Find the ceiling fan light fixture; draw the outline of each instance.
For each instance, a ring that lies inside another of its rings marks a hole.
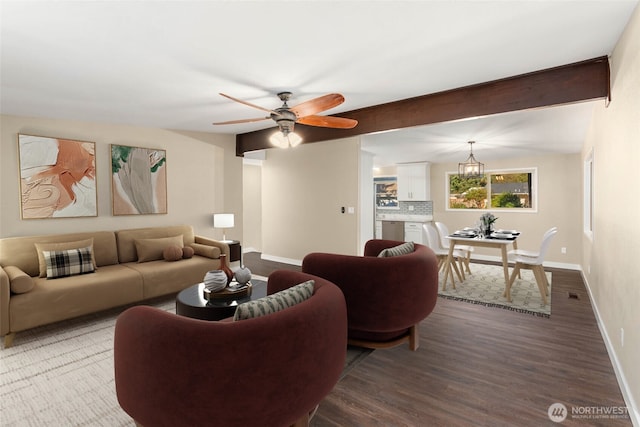
[[[278,131],[276,132],[270,136],[269,140],[272,145],[278,148],[288,148],[289,144],[288,138],[286,137],[282,131]]]
[[[301,137],[297,134],[294,132],[290,132],[288,135],[289,143],[291,147],[295,147],[299,145],[302,141],[302,137]]]
[[[295,123],[295,120],[286,118],[282,118],[277,121],[279,127],[279,131],[275,132],[269,139],[271,144],[279,148],[295,147],[302,142],[302,138],[297,134],[293,131]]]
[[[470,154],[464,163],[459,163],[458,174],[460,178],[468,179],[469,178],[481,178],[484,174],[484,164],[476,160],[473,154],[472,148],[475,141],[469,141],[470,147]]]
[[[281,148],[296,147],[302,142],[302,138],[294,132],[289,132],[286,130],[278,131],[271,135],[269,139],[270,143],[276,147]]]

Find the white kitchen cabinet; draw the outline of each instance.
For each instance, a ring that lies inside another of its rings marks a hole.
[[[430,200],[430,167],[429,163],[412,163],[408,164],[399,164],[396,166],[397,172],[397,185],[398,189],[397,196],[397,201],[426,201]]]
[[[423,223],[417,222],[404,222],[404,242],[412,242],[420,244],[424,244],[423,234],[422,229]]]

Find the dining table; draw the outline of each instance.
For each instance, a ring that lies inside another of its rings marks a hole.
[[[480,247],[484,247],[500,249],[501,253],[505,282],[505,290],[509,280],[509,276],[507,248],[511,244],[516,251],[517,247],[517,239],[521,233],[514,230],[507,232],[495,232],[488,236],[484,236],[479,233],[471,231],[461,230],[444,237],[450,241],[448,255],[445,272],[445,279],[442,286],[443,292],[446,288],[447,282],[447,277],[449,276],[454,256],[453,254],[456,245],[462,245]],[[455,282],[452,275],[453,287],[455,290]]]

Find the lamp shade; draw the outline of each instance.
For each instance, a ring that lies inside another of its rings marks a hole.
[[[213,214],[213,224],[214,228],[230,228],[234,227],[234,214],[230,213],[222,213],[218,214]]]
[[[302,138],[296,133],[292,132],[288,134],[289,143],[291,147],[295,147],[301,143],[302,142]]]
[[[272,145],[279,148],[288,148],[289,145],[288,140],[281,131],[277,131],[279,132],[276,132],[272,135],[271,136],[269,140]]]
[[[293,132],[287,132],[278,131],[271,135],[269,140],[271,144],[279,148],[288,148],[289,146],[294,147],[298,145],[302,142],[302,138],[297,134]]]

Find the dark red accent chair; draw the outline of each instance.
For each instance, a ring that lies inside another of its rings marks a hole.
[[[311,253],[304,257],[301,271],[322,277],[336,284],[344,294],[347,306],[349,344],[372,348],[389,348],[408,341],[412,351],[419,347],[418,324],[432,312],[436,304],[438,287],[438,263],[434,252],[425,245],[415,244],[413,253],[399,256],[378,258],[378,254],[384,249],[399,245],[403,242],[389,240],[375,239],[367,242],[364,249],[364,256],[357,256],[323,253]]]
[[[333,284],[321,278],[298,272],[282,271],[273,272],[268,281],[269,294],[311,279],[315,280],[314,292],[311,298],[294,306],[266,316],[247,320],[211,322],[184,317],[146,306],[139,306],[128,309],[117,318],[114,347],[116,393],[121,407],[139,424],[147,427],[166,426],[244,426],[276,427],[308,425],[309,415],[336,384],[344,366],[347,346],[346,306],[342,292]]]

